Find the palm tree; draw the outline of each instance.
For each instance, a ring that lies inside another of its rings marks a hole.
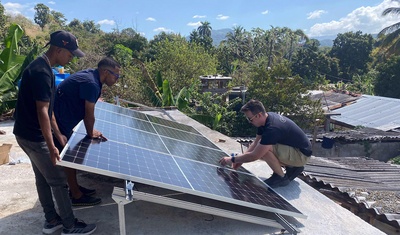
[[[206,21],[205,22],[201,22],[201,26],[199,26],[197,30],[200,36],[203,37],[211,37],[211,33],[212,27],[210,26],[210,22]]]
[[[379,32],[378,36],[379,40],[384,51],[388,53],[389,54],[399,54],[400,52],[400,22],[398,22],[385,28]],[[398,7],[392,7],[385,9],[382,14],[382,16],[390,15],[391,14],[396,15],[400,15],[400,8]],[[392,0],[395,1],[400,2],[399,0]]]

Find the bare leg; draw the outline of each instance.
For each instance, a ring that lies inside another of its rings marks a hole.
[[[78,181],[77,183],[76,169],[69,168],[65,167],[64,169],[67,176],[67,180],[70,192],[71,192],[73,198],[78,199],[83,195],[79,188]]]
[[[283,166],[282,165],[277,158],[273,153],[272,151],[268,151],[261,159],[265,161],[270,167],[273,171],[275,173],[282,177],[284,177],[285,174],[284,173],[281,166]]]

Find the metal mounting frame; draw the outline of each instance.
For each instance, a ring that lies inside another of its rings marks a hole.
[[[239,206],[228,203],[207,199],[191,195],[180,193],[171,193],[163,195],[152,194],[152,193],[133,190],[133,182],[127,181],[125,190],[115,186],[112,195],[113,200],[118,204],[119,222],[121,235],[126,235],[125,219],[124,206],[133,201],[141,200],[154,203],[190,210],[209,214],[256,224],[277,228],[283,230],[285,230],[291,234],[296,234],[300,231],[292,225],[281,215],[277,213],[268,212]]]

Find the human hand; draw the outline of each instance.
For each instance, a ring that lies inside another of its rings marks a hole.
[[[232,167],[235,171],[236,170],[243,164],[241,163],[232,163]]]
[[[102,133],[97,130],[93,130],[92,139],[100,139],[104,141],[108,140],[107,139],[107,138],[102,135]]]
[[[54,166],[56,165],[56,161],[60,161],[61,160],[60,157],[58,149],[55,147],[51,149],[49,149],[50,153],[50,158]]]
[[[231,164],[232,163],[231,158],[232,157],[224,157],[219,160],[219,165],[220,163],[223,167],[224,166],[228,164]]]

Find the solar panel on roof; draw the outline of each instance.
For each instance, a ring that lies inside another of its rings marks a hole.
[[[121,107],[102,104],[100,101],[96,106],[96,117],[95,128],[101,131],[109,140],[104,142],[92,140],[84,137],[86,132],[82,121],[68,142],[62,153],[62,160],[61,165],[100,174],[173,190],[248,207],[292,216],[305,217],[304,215],[274,191],[267,187],[261,180],[247,172],[243,167],[241,172],[219,167],[218,159],[227,155],[210,141],[199,133],[191,132],[189,126],[179,123],[174,123],[171,127],[163,125],[170,122],[161,122],[158,118],[145,114],[146,120],[137,118],[136,111],[118,111]],[[125,114],[132,112],[131,118]]]

